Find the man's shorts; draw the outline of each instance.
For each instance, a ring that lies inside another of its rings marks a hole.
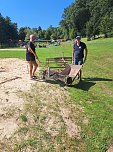
[[[76,59],[75,57],[74,61],[74,65],[82,65],[83,63],[83,59]]]

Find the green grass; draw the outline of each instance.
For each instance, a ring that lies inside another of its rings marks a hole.
[[[46,58],[49,57],[56,57],[63,56],[63,54],[66,56],[70,56],[71,54],[70,49],[72,50],[70,46],[72,46],[72,42],[67,42],[69,43],[62,43],[61,46],[55,46],[51,45],[47,47],[49,48],[39,48],[35,49],[37,50],[37,53],[39,57],[42,62],[45,62]],[[8,50],[7,48],[4,52],[1,48],[0,53],[0,58],[18,58],[16,57],[20,58],[25,59],[25,49],[19,50],[17,48],[17,51],[14,51],[10,49]]]
[[[16,58],[25,59],[25,51],[21,50],[23,51],[17,51],[19,50],[15,51],[9,50],[2,51],[4,50],[1,51],[0,49],[0,58]]]
[[[86,143],[88,152],[105,152],[110,144],[113,140],[113,129],[112,131],[113,125],[113,118],[112,120],[113,112],[113,69],[112,71],[113,65],[113,48],[112,41],[113,39],[101,39],[103,40],[98,40],[92,41],[87,43],[89,49],[89,53],[87,62],[84,66],[83,71],[83,81],[79,84],[74,87],[76,88],[68,88],[71,93],[71,95],[74,100],[73,102],[77,102],[79,104],[83,107],[84,107],[86,114],[89,118],[89,123],[87,126],[83,125],[82,128],[83,134],[83,138]]]
[[[65,133],[66,127],[59,113],[59,104],[58,102],[47,105],[43,103],[43,105],[40,101],[40,96],[36,95],[44,90],[44,92],[48,91],[48,87],[46,87],[40,91],[37,85],[36,90],[37,94],[31,94],[26,95],[28,99],[26,100],[30,101],[29,97],[34,102],[29,102],[24,113],[20,117],[23,123],[20,129],[21,139],[19,143],[17,140],[16,151],[25,150],[26,147],[31,147],[31,152],[37,148],[37,151],[42,151],[43,152],[48,151],[55,152],[55,145],[57,145],[60,152],[65,152],[66,150],[72,152],[106,152],[111,143],[113,145],[113,38],[109,38],[107,39],[100,39],[87,42],[85,38],[83,40],[87,45],[89,51],[87,60],[83,68],[83,80],[78,84],[72,86],[67,88],[71,97],[71,100],[66,100],[64,105],[60,104],[61,108],[62,106],[70,108],[72,113],[71,115],[73,119],[81,128],[81,141],[75,138],[71,138]],[[62,46],[52,46],[49,48],[37,48],[37,53],[40,59],[43,63],[47,57],[51,57],[62,56],[63,52],[65,56],[71,56],[72,48],[72,42],[67,42],[62,44]],[[45,132],[44,125],[45,120],[48,118],[48,114],[58,118],[59,122],[61,122],[61,128],[58,135],[54,137],[49,133]],[[13,57],[21,58],[25,58],[25,51],[0,51],[0,58]],[[29,110],[31,114],[31,118],[35,121],[29,123],[29,119],[27,115]],[[45,106],[47,106],[48,113],[43,114],[41,110]],[[26,140],[22,137],[28,133],[29,138]],[[85,116],[88,120],[88,123],[83,123]],[[77,108],[76,105],[78,105],[82,108]],[[56,85],[57,90],[58,85]],[[58,100],[56,97],[56,101]],[[45,147],[42,146],[45,145]]]

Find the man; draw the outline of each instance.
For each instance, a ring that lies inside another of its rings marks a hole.
[[[87,54],[88,52],[87,47],[85,43],[81,42],[81,37],[79,36],[77,36],[75,41],[74,44],[73,48],[72,57],[73,64],[78,65],[82,65],[84,62],[85,64],[85,62],[87,58]],[[81,69],[79,74],[78,74],[81,80]]]
[[[88,51],[85,43],[81,42],[81,37],[79,36],[77,36],[73,47],[72,60],[73,58],[73,64],[77,65],[81,65],[85,62],[87,57],[87,53]]]
[[[39,62],[40,62],[37,55],[35,51],[35,47],[34,43],[35,37],[34,35],[30,35],[30,40],[27,46],[26,51],[26,60],[27,60],[29,64],[30,74],[30,79],[32,80],[36,78],[35,73],[37,69],[38,65],[36,61],[37,58]]]

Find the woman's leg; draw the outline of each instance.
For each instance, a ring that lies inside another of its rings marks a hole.
[[[33,65],[32,61],[28,61],[30,70],[30,78],[32,78],[33,74],[32,76],[33,69]]]
[[[32,61],[32,63],[34,67],[32,72],[32,76],[35,76],[35,73],[38,67],[38,65],[36,61]]]

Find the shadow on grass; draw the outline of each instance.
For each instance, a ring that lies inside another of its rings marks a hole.
[[[62,81],[58,80],[46,80],[46,83],[55,84],[57,84],[61,87],[65,87],[65,86],[74,88],[79,89],[83,89],[81,90],[87,91],[93,86],[97,83],[85,81],[83,80],[78,82],[77,84],[67,85]],[[76,81],[76,80],[75,79],[75,81]]]
[[[82,80],[78,82],[78,84],[73,85],[69,85],[69,87],[74,87],[72,88],[80,89],[86,91],[88,91],[91,87],[95,85],[97,83],[91,82],[89,82],[87,81]]]
[[[113,79],[101,78],[94,77],[92,78],[82,78],[86,81],[113,81]]]
[[[100,78],[95,78],[97,77],[93,78],[83,78],[83,80],[78,82],[79,83],[75,84],[73,83],[72,85],[68,85],[68,87],[71,87],[76,89],[80,89],[86,91],[88,91],[91,87],[95,85],[97,83],[94,81],[113,81],[112,79]],[[60,87],[64,87],[67,85],[65,83],[59,80],[46,80],[46,83],[57,84],[61,85],[60,86]]]
[[[59,80],[46,80],[46,83],[55,84],[57,84],[61,87],[65,87],[65,86],[74,88],[79,89],[86,91],[88,91],[91,87],[95,85],[96,83],[84,81],[83,80],[78,82],[77,84],[67,85],[63,82]]]
[[[93,86],[96,84],[96,81],[109,81],[107,82],[112,81],[113,81],[112,79],[102,78],[92,77],[94,78],[83,78],[83,80],[81,81],[78,82],[80,83],[73,85],[71,85],[69,86],[77,89],[81,89],[85,91],[87,91]]]

